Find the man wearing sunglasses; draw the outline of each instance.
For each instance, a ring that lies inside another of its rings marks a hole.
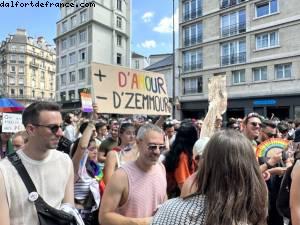
[[[68,155],[56,150],[60,137],[64,134],[61,128],[62,120],[59,106],[55,103],[41,102],[35,102],[26,108],[22,116],[22,120],[28,136],[28,141],[24,148],[16,152],[17,153],[33,181],[39,195],[50,205],[56,208],[60,208],[63,203],[69,203],[74,206],[74,194],[73,185],[74,179],[72,162]],[[29,194],[20,176],[15,168],[6,157],[0,163],[0,217],[1,225],[18,224],[30,224],[35,225],[39,224],[36,209],[33,201],[36,200],[33,195]]]
[[[252,145],[257,145],[256,140],[259,136],[262,123],[260,117],[258,113],[252,112],[253,113],[249,113],[245,118],[242,125],[243,134],[254,144]]]
[[[139,225],[149,224],[151,217],[160,204],[162,204],[166,199],[166,174],[164,166],[158,161],[160,154],[165,149],[164,132],[158,127],[152,124],[146,124],[140,128],[136,136],[139,155],[136,161],[127,163],[115,172],[107,185],[103,196],[99,214],[99,222],[104,225],[141,224]]]

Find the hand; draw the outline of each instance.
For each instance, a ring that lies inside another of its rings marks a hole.
[[[287,167],[274,167],[276,168],[269,169],[268,172],[272,175],[276,175],[280,176],[284,175],[285,171],[286,173]]]
[[[271,155],[271,157],[268,161],[268,163],[272,166],[274,166],[282,160],[282,151],[276,151],[272,157]]]
[[[270,179],[271,174],[267,171],[266,171],[262,173],[263,179],[266,181]]]

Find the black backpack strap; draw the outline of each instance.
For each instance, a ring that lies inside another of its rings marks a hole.
[[[31,178],[23,164],[21,160],[16,152],[14,152],[8,155],[7,156],[9,160],[16,169],[18,172],[27,189],[29,193],[36,192],[37,192],[36,188]]]

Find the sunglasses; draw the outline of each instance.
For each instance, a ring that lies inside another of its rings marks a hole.
[[[49,129],[50,129],[53,134],[56,134],[60,127],[62,130],[62,125],[53,124],[45,125],[37,124],[33,124],[34,126],[41,127],[45,127]]]
[[[276,132],[275,134],[271,133],[266,133],[266,134],[269,138],[273,138],[277,137],[277,136]]]
[[[251,125],[255,127],[259,126],[260,129],[262,125],[261,123],[254,122],[250,122]]]
[[[255,112],[251,112],[253,113],[249,113],[247,116],[247,118],[255,117],[259,117],[259,114]]]
[[[150,144],[147,146],[149,148],[147,149],[153,152],[158,149],[159,149],[160,152],[164,151],[166,148],[166,146],[164,145]]]

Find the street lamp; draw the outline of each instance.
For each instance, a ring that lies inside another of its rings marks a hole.
[[[175,3],[174,1],[176,0],[173,0],[173,59],[172,76],[173,81],[172,84],[172,118],[175,119],[175,108],[176,110],[175,105],[175,15],[174,17],[175,13]]]

